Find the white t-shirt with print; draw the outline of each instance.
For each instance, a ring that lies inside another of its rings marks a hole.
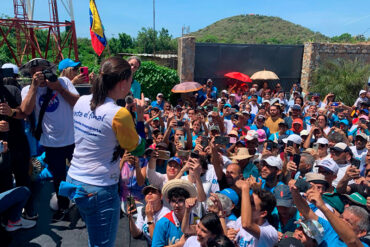
[[[143,214],[143,211],[145,214],[145,208],[141,207],[138,207],[137,212],[138,212],[137,219],[135,223],[136,227],[142,231],[143,235],[146,239],[148,242],[150,246],[151,244],[152,239],[150,236],[148,223],[147,225],[148,220],[146,215],[145,217]],[[170,210],[165,206],[163,206],[160,210],[153,215],[153,221],[155,225],[163,216],[170,212]]]
[[[236,236],[236,242],[238,246],[243,247],[248,247],[246,246],[255,247],[270,247],[275,245],[278,241],[278,234],[276,229],[266,221],[265,222],[264,224],[260,226],[260,238],[258,239],[256,238],[244,229],[243,228],[241,224],[241,217],[239,217],[237,221],[237,225],[240,230]]]
[[[70,145],[74,143],[73,109],[73,108],[57,91],[53,91],[52,94],[53,95],[47,107],[43,118],[42,125],[42,134],[40,140],[40,144],[47,147],[61,147]],[[42,104],[47,91],[47,87],[38,87],[36,92],[35,115],[37,121]],[[59,77],[58,80],[62,87],[66,89],[73,94],[79,94],[69,79],[65,77]],[[23,101],[25,99],[29,91],[30,86],[28,85],[22,89],[21,94]]]

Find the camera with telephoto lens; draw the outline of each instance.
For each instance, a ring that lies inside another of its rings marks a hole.
[[[54,74],[51,70],[47,69],[46,69],[42,71],[43,75],[44,75],[45,79],[51,82],[53,82],[57,81],[57,75]]]

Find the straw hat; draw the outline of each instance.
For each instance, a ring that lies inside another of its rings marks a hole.
[[[233,160],[242,160],[250,158],[252,158],[255,156],[250,154],[249,153],[249,152],[247,148],[245,148],[241,147],[243,148],[238,148],[237,153],[236,155],[229,157]]]
[[[192,183],[187,180],[181,179],[172,179],[166,183],[162,189],[162,194],[167,202],[168,201],[169,201],[168,197],[168,193],[171,189],[176,188],[181,188],[187,191],[190,195],[190,197],[197,197],[197,192],[195,187]]]

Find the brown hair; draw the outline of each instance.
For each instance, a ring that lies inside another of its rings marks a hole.
[[[99,105],[103,104],[107,96],[109,91],[115,87],[117,83],[123,80],[127,80],[131,75],[131,70],[130,66],[128,62],[122,58],[118,56],[114,56],[107,59],[102,62],[101,65],[98,77],[93,83],[92,88],[92,98],[90,103],[90,107],[93,112]]]

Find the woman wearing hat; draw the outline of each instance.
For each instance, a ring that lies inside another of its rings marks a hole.
[[[68,78],[74,85],[78,84],[82,84],[88,82],[89,79],[88,79],[86,75],[81,73],[79,75],[79,68],[81,64],[81,62],[76,62],[69,58],[65,58],[67,59],[64,59],[59,63],[58,68],[60,72],[60,76]]]
[[[116,100],[124,98],[129,92],[132,78],[130,66],[122,57],[111,57],[102,62],[98,78],[93,84],[92,95],[81,96],[74,108],[75,147],[70,167],[68,171],[67,182],[73,186],[79,194],[78,198],[73,197],[86,224],[88,232],[90,246],[114,246],[118,226],[120,207],[118,191],[118,183],[120,175],[120,154],[117,150],[124,149],[136,156],[143,155],[145,147],[145,141],[137,134],[131,114],[128,110],[117,105]],[[137,111],[143,113],[144,99],[138,102]],[[61,185],[60,192],[63,189]]]

